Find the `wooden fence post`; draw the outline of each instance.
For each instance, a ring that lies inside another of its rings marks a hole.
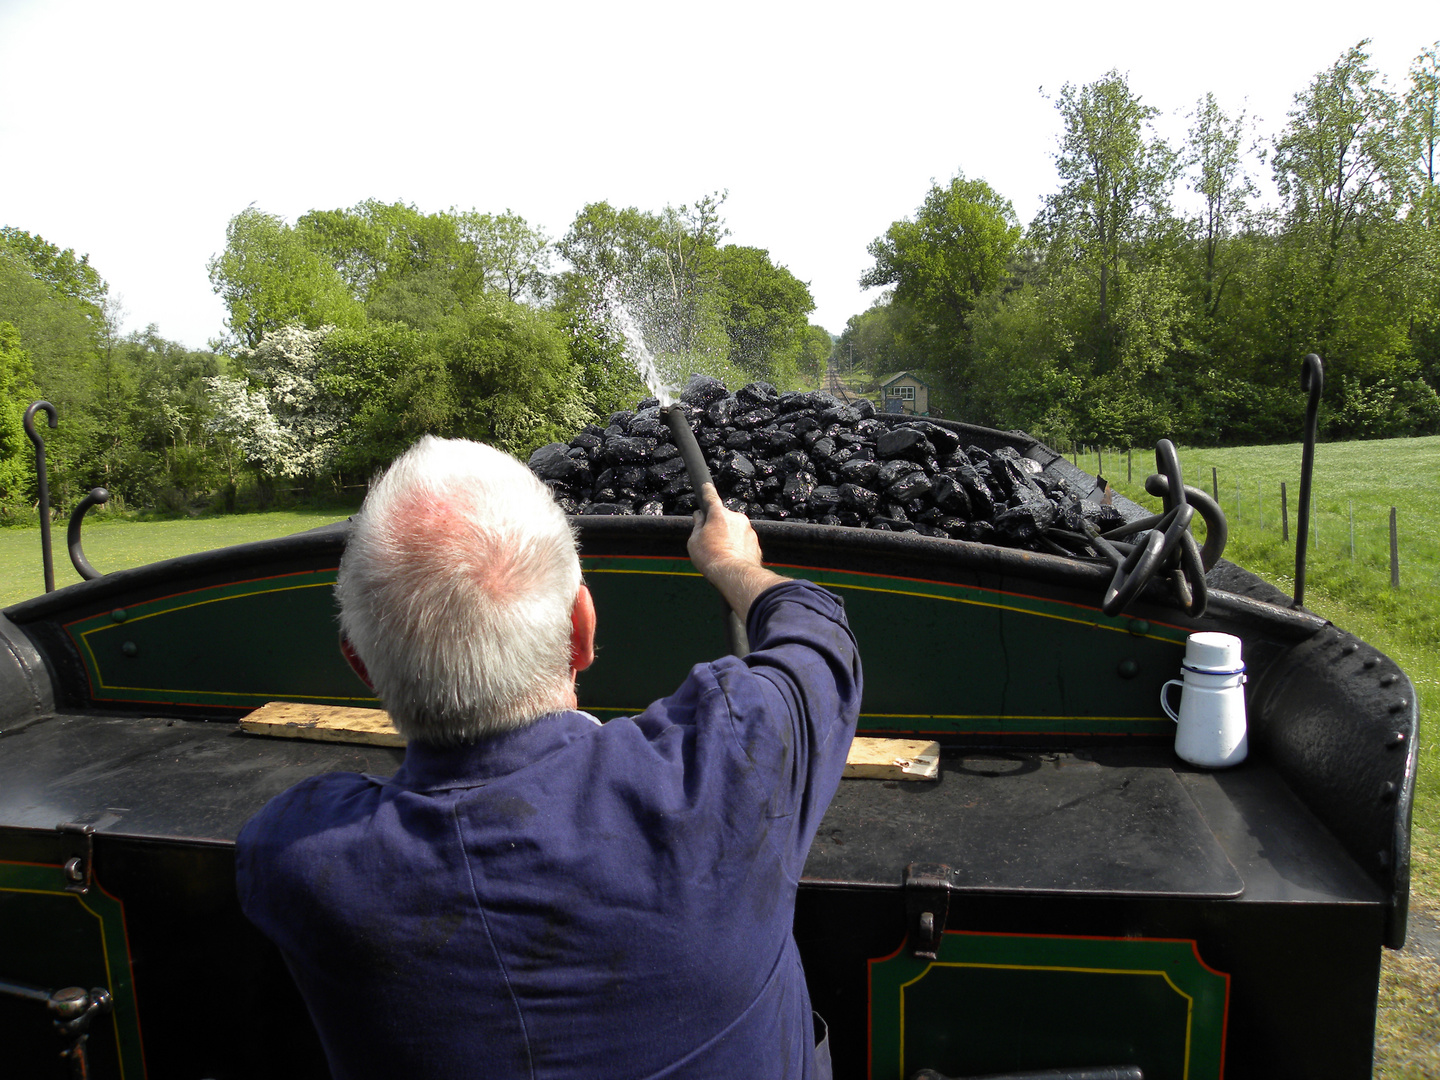
[[[1399,575],[1399,565],[1398,542],[1396,508],[1392,506],[1390,510],[1389,526],[1390,534],[1391,588],[1398,588],[1400,580]]]
[[[1282,481],[1281,486],[1282,518],[1282,542],[1288,542],[1288,508],[1286,483]]]

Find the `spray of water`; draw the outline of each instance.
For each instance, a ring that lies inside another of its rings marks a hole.
[[[617,289],[608,287],[605,291],[605,300],[609,316],[621,333],[625,343],[625,354],[653,397],[657,398],[665,407],[673,404],[678,398],[679,388],[666,382],[660,372],[654,356],[645,343],[643,332]]]

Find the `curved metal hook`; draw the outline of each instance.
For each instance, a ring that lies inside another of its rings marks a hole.
[[[84,516],[92,506],[103,505],[111,498],[109,491],[103,487],[96,487],[91,490],[71,514],[67,531],[67,541],[69,554],[72,564],[83,579],[90,580],[104,575],[95,570],[85,557],[81,544],[81,530]]]
[[[43,439],[36,427],[34,419],[35,413],[42,410],[48,413],[49,428],[54,429],[58,426],[58,411],[54,405],[47,401],[42,400],[34,402],[26,408],[23,419],[23,425],[27,435],[38,450],[43,453],[44,444]]]
[[[43,410],[48,413],[50,429],[58,427],[58,411],[52,403],[42,400],[29,405],[24,414],[23,425],[27,435],[35,446],[37,479],[45,592],[54,591],[54,575],[50,533],[48,478],[44,442],[34,422],[36,412]]]
[[[1308,391],[1302,459],[1297,528],[1295,587],[1293,607],[1303,607],[1307,536],[1309,523],[1311,478],[1313,471],[1314,453],[1318,427],[1318,412],[1323,385],[1323,363],[1317,354],[1311,353],[1303,357],[1300,382],[1302,390]]]

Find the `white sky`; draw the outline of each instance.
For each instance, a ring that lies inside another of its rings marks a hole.
[[[1272,134],[1313,76],[1366,36],[1374,65],[1400,87],[1413,57],[1440,36],[1440,8],[1433,0],[1354,4],[1216,0],[1174,5],[1116,0],[1106,3],[825,2],[623,3],[247,0],[244,4],[154,0],[0,0],[0,220],[86,254],[122,301],[131,330],[156,322],[162,335],[197,349],[222,331],[224,311],[205,274],[231,216],[251,204],[291,220],[311,209],[347,207],[370,197],[436,209],[513,210],[557,239],[588,201],[655,210],[725,188],[729,241],[764,248],[810,286],[818,306],[811,318],[836,334],[874,299],[855,284],[870,262],[865,246],[958,170],[991,182],[1027,224],[1056,184],[1052,156],[1060,124],[1049,94],[1119,69],[1144,101],[1163,110],[1162,131],[1178,140],[1188,111],[1208,89],[1229,110],[1245,107]]]

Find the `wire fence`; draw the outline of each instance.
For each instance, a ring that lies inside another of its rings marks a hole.
[[[1350,570],[1398,588],[1440,589],[1440,555],[1435,537],[1440,521],[1440,499],[1430,500],[1409,490],[1399,499],[1354,497],[1354,483],[1328,483],[1318,470],[1313,480],[1306,540],[1307,566]],[[1273,463],[1264,459],[1251,466],[1204,464],[1204,453],[1190,452],[1201,464],[1186,469],[1185,482],[1212,495],[1225,513],[1232,536],[1273,551],[1277,557],[1287,553],[1292,566],[1299,539],[1299,467],[1297,454],[1292,475],[1279,480]],[[1071,447],[1067,455],[1080,468],[1101,477],[1137,502],[1155,505],[1143,490],[1144,479],[1155,470],[1153,455],[1148,449],[1112,448],[1081,444]]]

